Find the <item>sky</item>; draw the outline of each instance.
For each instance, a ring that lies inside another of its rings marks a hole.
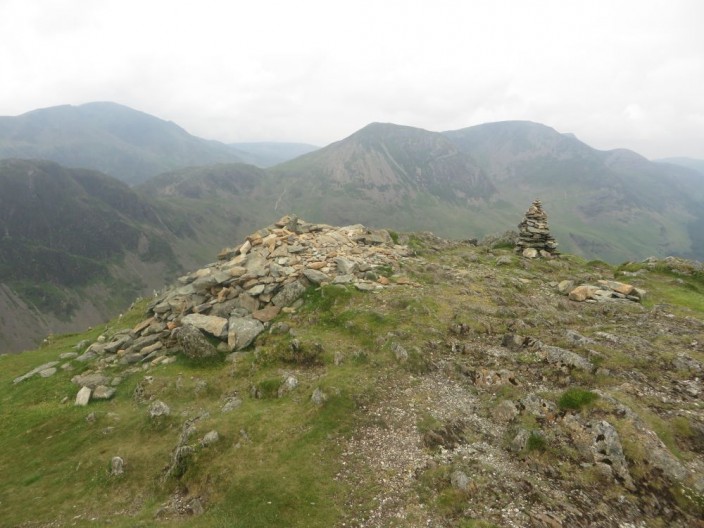
[[[597,149],[629,148],[649,158],[684,156],[704,159],[704,2],[699,0],[403,0],[294,0],[0,0],[0,115],[10,116],[49,106],[100,101],[117,102],[176,123],[197,136],[228,142],[263,141],[296,141],[322,146],[345,137],[371,122],[389,122],[437,131],[452,130],[494,121],[529,119],[572,134]]]

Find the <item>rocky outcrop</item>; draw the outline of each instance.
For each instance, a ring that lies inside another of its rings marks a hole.
[[[523,221],[518,225],[519,233],[516,243],[516,251],[529,258],[535,258],[539,256],[548,257],[557,254],[557,243],[554,238],[550,233],[547,219],[547,215],[542,208],[542,204],[540,200],[535,200],[526,212]]]
[[[573,301],[580,302],[588,301],[595,302],[610,302],[627,301],[640,302],[645,298],[647,291],[629,284],[611,280],[598,280],[596,285],[590,284],[583,284],[567,291],[566,283],[569,283],[573,281],[563,281],[557,286],[560,293],[567,293],[569,299]]]

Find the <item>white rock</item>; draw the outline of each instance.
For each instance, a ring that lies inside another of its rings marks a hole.
[[[92,391],[89,387],[83,386],[79,391],[76,396],[75,405],[78,406],[85,406],[89,403]]]

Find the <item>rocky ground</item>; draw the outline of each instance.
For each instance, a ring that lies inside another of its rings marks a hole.
[[[655,259],[618,268],[565,256],[525,258],[508,249],[441,240],[430,234],[402,235],[291,222],[290,218],[253,235],[242,246],[224,252],[217,263],[185,277],[151,303],[147,314],[128,332],[114,328],[66,355],[14,378],[17,384],[40,383],[69,369],[76,391],[87,386],[83,399],[63,403],[93,406],[118,400],[129,385],[128,405],[147,407],[152,420],[160,420],[176,396],[165,374],[186,355],[191,362],[229,353],[218,375],[211,368],[191,384],[199,399],[210,394],[212,408],[230,417],[254,408],[260,414],[277,400],[291,412],[331,409],[337,393],[352,393],[349,428],[331,430],[315,449],[335,455],[326,461],[336,514],[323,520],[307,518],[308,525],[442,527],[689,527],[704,526],[704,414],[702,403],[704,328],[701,264],[677,259]],[[257,449],[257,433],[223,422],[184,405],[161,482],[181,482],[180,491],[161,503],[157,519],[206,527],[222,493],[196,479],[210,442],[229,435],[234,450]],[[125,456],[124,477],[138,464]],[[212,376],[231,379],[227,392]],[[289,512],[290,525],[307,525]],[[277,372],[263,380],[262,372]]]

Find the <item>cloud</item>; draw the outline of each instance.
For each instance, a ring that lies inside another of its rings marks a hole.
[[[700,139],[704,108],[698,91],[704,80],[704,43],[697,23],[704,18],[704,3],[693,0],[667,2],[625,0],[619,2],[509,1],[360,1],[348,3],[302,0],[296,2],[265,0],[258,2],[135,0],[6,0],[0,4],[1,61],[4,81],[0,87],[0,114],[13,115],[39,107],[96,100],[113,100],[179,123],[192,133],[226,141],[263,140],[295,140],[323,144],[342,138],[371,121],[388,121],[436,130],[454,129],[493,120],[528,119],[571,132],[598,148],[629,147],[651,157],[670,155],[704,156]]]

